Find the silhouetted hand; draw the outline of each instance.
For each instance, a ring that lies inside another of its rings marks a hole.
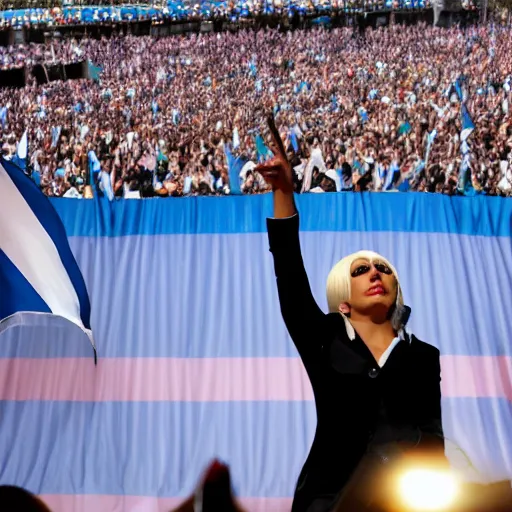
[[[246,512],[236,501],[232,493],[229,467],[216,460],[211,463],[193,495],[189,498],[177,508],[170,512],[193,512],[200,510],[203,512]]]

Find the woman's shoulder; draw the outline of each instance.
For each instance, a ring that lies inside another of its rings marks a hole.
[[[409,334],[410,338],[411,346],[417,351],[427,356],[435,357],[440,358],[440,353],[439,349],[435,346],[427,342],[421,340],[413,334]]]
[[[337,338],[343,341],[349,341],[352,337],[347,326],[347,322],[343,316],[339,313],[328,313],[324,315],[324,337],[331,341]]]

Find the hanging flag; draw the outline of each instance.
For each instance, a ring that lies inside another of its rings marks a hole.
[[[18,315],[30,313],[54,315],[64,318],[78,326],[88,337],[93,347],[96,362],[96,350],[90,326],[90,304],[85,282],[70,248],[62,221],[48,199],[32,180],[11,162],[0,158],[0,290],[2,291],[0,303],[0,332],[9,326],[8,320]]]

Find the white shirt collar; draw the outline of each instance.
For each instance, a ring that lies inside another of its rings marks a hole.
[[[355,330],[347,316],[341,315],[344,321],[347,334],[350,340],[353,341],[356,336]],[[407,332],[405,326],[398,332],[398,336],[394,339],[398,341],[409,339],[409,343],[411,343],[411,336],[408,336],[409,333]]]
[[[388,347],[379,359],[378,364],[381,369],[388,359],[391,353],[398,343],[403,340],[407,339],[406,335],[408,334],[404,326],[398,333],[398,334],[392,341]],[[346,331],[349,338],[352,341],[356,338],[356,333],[354,328],[347,317],[344,315],[342,315],[343,319],[344,319]],[[409,342],[410,344],[412,341],[412,337],[408,335]]]

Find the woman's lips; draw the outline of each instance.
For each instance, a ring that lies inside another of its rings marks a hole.
[[[368,289],[368,290],[366,293],[367,296],[383,295],[385,294],[385,290],[383,286],[381,285],[375,285]]]

